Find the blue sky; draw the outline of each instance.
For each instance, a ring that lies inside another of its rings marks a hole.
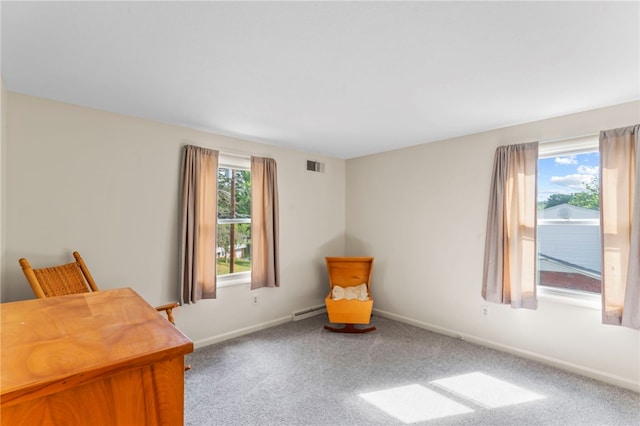
[[[546,201],[549,195],[556,193],[569,194],[583,191],[585,188],[583,184],[591,182],[592,178],[598,175],[599,167],[599,152],[592,152],[590,153],[571,155],[566,155],[540,159],[538,163],[538,201]]]

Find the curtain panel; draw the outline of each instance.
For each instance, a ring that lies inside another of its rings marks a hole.
[[[279,260],[279,210],[277,184],[277,168],[275,160],[269,158],[251,157],[251,177],[252,181],[251,194],[252,199],[251,212],[252,257],[251,278],[251,290],[263,287],[279,287],[280,283]]]
[[[604,324],[620,325],[640,330],[640,163],[638,135],[640,131],[639,125],[600,132],[600,190],[602,260],[602,320]]]
[[[536,251],[537,183],[538,141],[528,143],[498,147],[495,153],[487,223],[482,293],[482,297],[489,302],[504,304],[509,304],[514,308],[537,309],[536,282],[536,273],[537,255]]]
[[[210,299],[216,297],[216,261],[217,199],[218,151],[194,146],[185,146],[183,174],[181,237],[180,280],[181,303],[194,303],[201,299]]]

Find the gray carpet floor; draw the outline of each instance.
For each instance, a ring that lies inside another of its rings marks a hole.
[[[195,350],[186,360],[193,368],[185,373],[185,424],[195,426],[220,425],[391,425],[414,424],[441,425],[640,425],[640,394],[497,351],[378,316],[371,318],[378,330],[369,334],[353,335],[332,333],[323,329],[326,319],[324,315],[285,324]]]

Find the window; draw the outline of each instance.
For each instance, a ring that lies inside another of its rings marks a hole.
[[[601,290],[601,252],[600,229],[599,188],[599,161],[598,142],[597,138],[581,139],[579,143],[541,144],[539,153],[538,170],[538,203],[537,226],[538,283],[542,288],[567,290],[589,294],[599,294]]]
[[[251,174],[249,160],[228,158],[221,156],[218,172],[218,207],[217,228],[216,273],[221,282],[239,278],[248,277],[251,270]]]
[[[180,282],[181,302],[190,303],[203,299],[216,299],[217,282],[225,285],[250,284],[250,289],[280,286],[279,258],[279,208],[277,184],[277,165],[275,159],[263,157],[224,157],[216,150],[186,144],[184,148],[183,186]]]

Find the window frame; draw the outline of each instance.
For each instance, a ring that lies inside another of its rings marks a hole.
[[[251,172],[251,157],[238,155],[219,153],[218,170],[222,168],[231,168],[237,170],[245,170]],[[251,271],[244,271],[231,274],[219,275],[216,274],[217,285],[219,288],[240,285],[246,285],[251,283]],[[233,223],[251,223],[251,219],[241,218],[242,219],[233,220]],[[229,219],[221,219],[217,218],[216,223],[218,225],[231,223]],[[218,235],[216,231],[216,247],[218,240]]]
[[[536,259],[536,289],[538,296],[544,299],[556,301],[563,303],[587,308],[597,310],[601,310],[602,298],[601,293],[593,293],[572,289],[556,288],[539,284],[540,276],[539,261]],[[540,143],[539,145],[538,160],[559,156],[583,154],[598,151],[599,153],[599,135],[590,135],[581,137]],[[536,233],[541,219],[537,218],[536,221]],[[542,219],[544,221],[553,221],[553,219]],[[536,250],[536,257],[538,256],[538,247]]]

